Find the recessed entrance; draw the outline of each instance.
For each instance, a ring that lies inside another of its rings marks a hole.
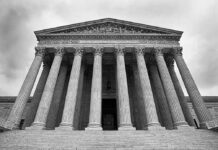
[[[102,126],[103,130],[117,130],[117,114],[116,99],[103,99],[102,102]]]

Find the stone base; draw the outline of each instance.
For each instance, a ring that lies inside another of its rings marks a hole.
[[[202,123],[200,123],[200,128],[202,129],[206,129],[217,130],[218,128],[218,119],[216,119]]]
[[[87,131],[102,131],[102,127],[94,127],[91,126],[84,129]]]
[[[183,125],[175,127],[177,128],[177,130],[185,131],[183,130],[186,130],[195,131],[195,127],[186,125]]]
[[[54,129],[57,131],[63,131],[67,130],[70,131],[74,130],[74,127],[70,126],[60,126]]]
[[[0,130],[5,131],[7,131],[12,130],[8,128],[3,125],[0,125]]]
[[[0,123],[0,130],[7,131],[11,130],[15,130],[19,129],[19,125],[15,124],[12,122],[7,121],[3,120],[1,120]]]
[[[29,127],[24,128],[26,129],[24,130],[46,130],[46,126],[45,128],[44,125],[33,125]]]
[[[149,126],[148,125],[147,130],[152,131],[160,131],[163,130],[161,131],[166,130],[165,127],[159,126],[158,126]]]
[[[135,127],[131,126],[122,126],[117,128],[119,129],[117,130],[122,131],[135,131],[137,129]]]

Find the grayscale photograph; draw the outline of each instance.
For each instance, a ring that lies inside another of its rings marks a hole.
[[[0,150],[155,150],[218,150],[218,0],[212,0],[78,0],[0,0]]]

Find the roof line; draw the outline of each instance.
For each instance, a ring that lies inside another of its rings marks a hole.
[[[180,35],[182,35],[183,32],[181,31],[170,29],[160,27],[149,25],[144,24],[140,23],[133,22],[129,21],[122,20],[111,18],[104,18],[100,19],[94,20],[82,22],[81,23],[77,23],[66,25],[56,27],[52,28],[49,28],[41,30],[34,31],[35,35],[37,35],[41,33],[50,32],[54,31],[55,30],[60,30],[64,28],[70,28],[74,27],[85,26],[90,24],[90,25],[94,23],[109,22],[122,23],[130,25],[139,27],[144,28],[146,28],[154,30],[159,30],[167,32],[172,32],[176,33]]]

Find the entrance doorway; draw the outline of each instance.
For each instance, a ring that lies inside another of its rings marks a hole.
[[[117,112],[116,99],[103,99],[102,102],[102,126],[103,130],[117,130],[118,126],[117,125]]]

